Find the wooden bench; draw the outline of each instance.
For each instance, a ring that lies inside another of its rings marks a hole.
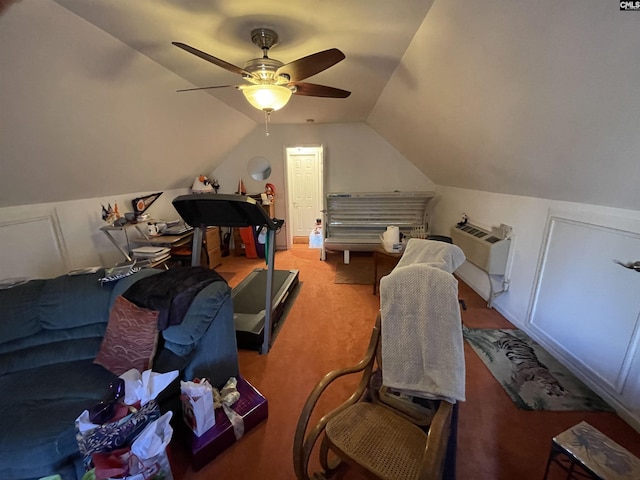
[[[389,225],[398,226],[402,234],[409,236],[413,230],[422,229],[426,235],[429,229],[429,205],[436,192],[427,191],[425,192],[374,192],[352,193],[329,193],[326,198],[324,226],[325,235],[321,259],[326,259],[326,251],[344,251],[344,263],[349,264],[349,251],[374,251],[381,243],[380,237]]]
[[[548,478],[551,466],[554,465],[567,473],[566,479],[587,478],[599,480],[633,480],[640,479],[640,460],[624,448],[587,423],[583,421],[553,438],[544,478]]]

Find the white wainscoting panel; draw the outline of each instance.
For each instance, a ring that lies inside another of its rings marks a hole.
[[[598,386],[626,407],[634,409],[638,406],[625,395],[625,390],[634,391],[640,380],[633,377],[632,372],[637,372],[638,348],[640,341],[640,273],[616,264],[614,260],[628,262],[640,260],[640,230],[628,219],[612,217],[598,218],[581,215],[560,215],[551,213],[548,218],[546,240],[543,250],[529,318],[529,327]]]
[[[0,278],[14,277],[43,278],[53,277],[67,272],[67,255],[55,209],[47,214],[25,218],[0,221]]]

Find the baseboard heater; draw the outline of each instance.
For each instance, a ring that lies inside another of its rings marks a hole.
[[[511,243],[511,227],[504,224],[489,231],[469,223],[453,225],[450,232],[453,243],[462,249],[468,261],[487,273],[489,277],[491,291],[488,303],[490,308],[496,297],[507,290],[508,286],[506,275]],[[502,288],[496,291],[493,285],[497,282],[502,284]]]

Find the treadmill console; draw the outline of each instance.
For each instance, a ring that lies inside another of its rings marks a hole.
[[[278,227],[275,222],[284,222],[284,220],[271,219],[263,208],[253,198],[239,195],[205,193],[201,194],[190,194],[177,197],[172,202],[178,213],[186,223],[194,227],[205,226],[240,227],[267,225],[268,230],[275,230],[281,227],[281,223]]]

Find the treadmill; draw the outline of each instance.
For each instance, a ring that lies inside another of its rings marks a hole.
[[[178,213],[186,223],[194,227],[192,251],[192,266],[199,265],[203,236],[207,226],[233,227],[267,227],[267,238],[265,252],[267,268],[256,269],[232,290],[236,336],[239,348],[258,350],[262,354],[266,354],[270,349],[274,328],[280,320],[287,300],[299,282],[299,270],[274,270],[275,244],[275,235],[284,223],[284,220],[272,219],[256,200],[246,196],[210,193],[179,195],[172,202]]]

